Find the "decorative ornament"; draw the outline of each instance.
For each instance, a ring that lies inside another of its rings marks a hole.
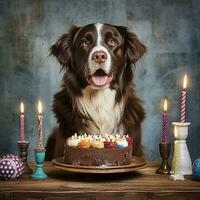
[[[19,156],[11,154],[8,154],[4,156],[0,159],[0,177],[1,179],[10,180],[14,180],[19,178],[24,172],[24,166],[23,162]]]
[[[194,161],[192,169],[194,177],[196,180],[200,181],[200,158],[198,158]]]

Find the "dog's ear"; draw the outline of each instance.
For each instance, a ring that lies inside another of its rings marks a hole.
[[[133,33],[126,29],[125,32],[125,43],[127,50],[126,48],[127,64],[135,64],[143,55],[146,51],[146,47],[140,42],[136,35],[136,34]]]
[[[57,59],[61,65],[62,66],[61,70],[65,67],[70,67],[72,63],[72,51],[74,38],[77,32],[80,28],[73,25],[70,29],[68,33],[62,35],[55,44],[52,45],[50,49],[50,55],[54,55]]]

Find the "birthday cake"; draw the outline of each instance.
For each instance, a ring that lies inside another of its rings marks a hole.
[[[132,155],[132,150],[133,142],[132,138],[127,135],[122,136],[118,134],[114,135],[79,135],[75,134],[67,139],[65,144],[64,157],[64,163],[73,165],[90,166],[116,166],[127,165],[131,163]]]

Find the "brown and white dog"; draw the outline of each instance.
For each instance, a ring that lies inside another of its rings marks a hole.
[[[53,108],[59,126],[55,129],[53,133],[49,138],[47,143],[47,147],[46,159],[62,156],[64,149],[64,145],[66,138],[70,136],[76,132],[92,134],[112,134],[117,133],[124,134],[128,134],[132,136],[134,140],[133,154],[141,154],[141,123],[144,117],[144,111],[141,105],[141,101],[135,94],[134,85],[132,81],[133,77],[133,68],[138,60],[145,53],[146,49],[144,45],[140,42],[135,34],[129,31],[125,27],[98,23],[89,25],[82,27],[77,27],[73,26],[68,33],[62,35],[56,43],[50,48],[51,54],[55,56],[61,65],[64,72],[62,90],[55,94]]]

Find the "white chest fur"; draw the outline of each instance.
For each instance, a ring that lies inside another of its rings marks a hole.
[[[118,128],[123,129],[120,126],[120,123],[123,112],[123,102],[119,103],[120,104],[115,104],[115,101],[116,91],[109,88],[107,88],[99,90],[95,90],[90,88],[86,88],[83,92],[83,96],[77,100],[77,105],[80,112],[83,115],[90,119],[85,121],[84,121],[86,125],[87,126],[81,127],[80,133],[97,134],[112,134],[118,131],[123,131]]]

